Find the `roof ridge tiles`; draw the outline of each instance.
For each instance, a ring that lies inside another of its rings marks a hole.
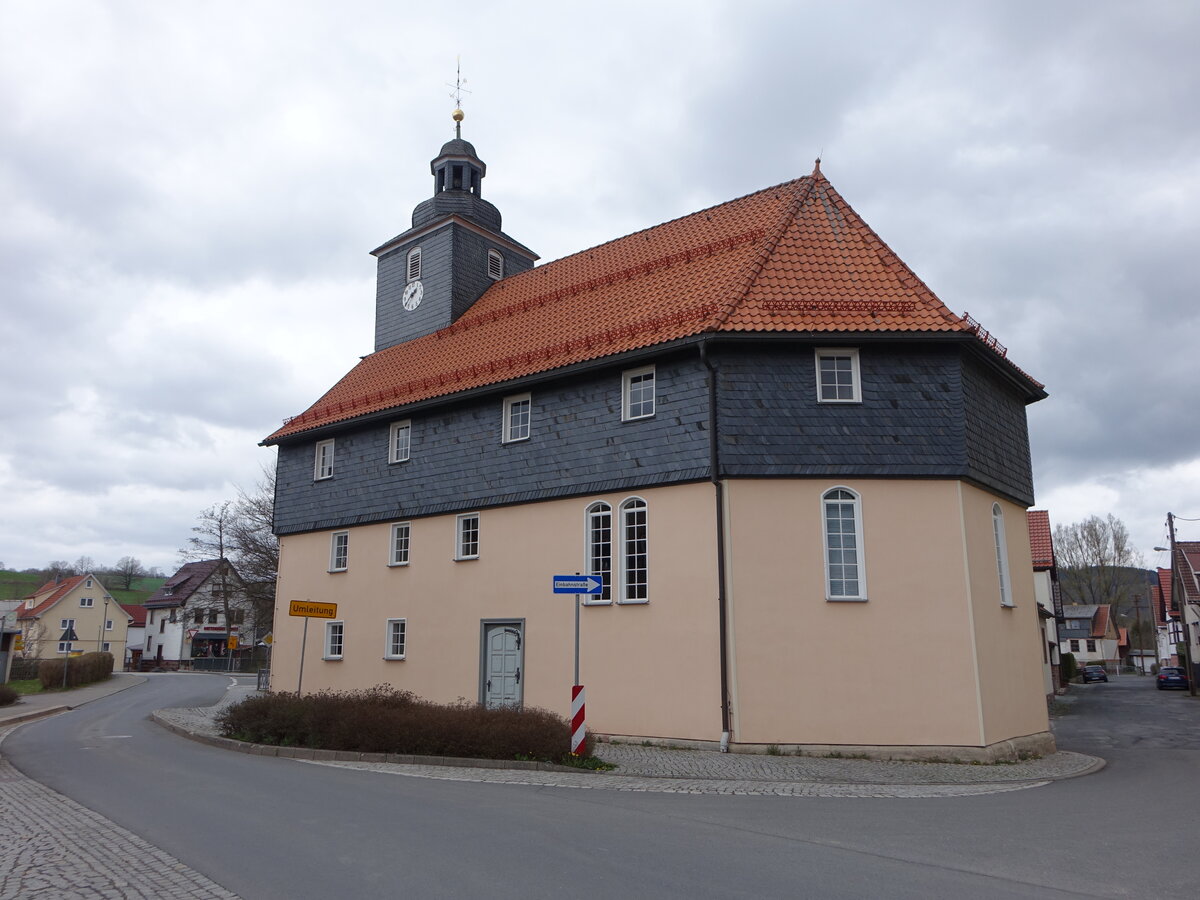
[[[773,231],[763,243],[757,256],[748,267],[740,285],[722,305],[707,326],[707,330],[717,330],[727,322],[729,318],[742,302],[777,248],[779,242],[805,202],[813,192],[815,180],[819,175],[819,168],[813,175],[802,179],[797,179],[789,184],[803,184],[803,189],[795,189],[792,203],[789,203]]]

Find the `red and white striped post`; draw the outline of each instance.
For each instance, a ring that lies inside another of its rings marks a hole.
[[[586,734],[585,717],[585,687],[576,683],[572,688],[571,719],[571,755],[579,756],[583,755]]]

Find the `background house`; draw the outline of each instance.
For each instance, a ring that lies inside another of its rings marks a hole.
[[[1034,589],[1038,610],[1042,649],[1043,681],[1048,701],[1065,686],[1061,675],[1061,655],[1058,631],[1059,624],[1062,620],[1062,598],[1058,581],[1052,534],[1048,510],[1029,510],[1027,514],[1034,576]]]
[[[24,644],[22,654],[25,658],[46,659],[72,652],[104,651],[112,653],[117,660],[123,660],[129,617],[93,574],[87,573],[47,583],[24,600],[17,612]],[[75,635],[73,640],[62,639],[69,631]]]
[[[1111,616],[1111,605],[1107,604],[1063,605],[1063,620],[1059,627],[1060,652],[1073,654],[1079,667],[1097,664],[1105,666],[1108,671],[1114,673],[1118,671],[1120,656],[1120,636]]]
[[[129,617],[124,663],[126,668],[136,670],[139,665],[144,652],[146,636],[146,623],[148,612],[143,605],[133,604],[121,604],[122,608]]]
[[[236,660],[252,652],[256,633],[253,606],[248,599],[241,578],[227,559],[212,559],[186,563],[146,600],[145,643],[140,663],[141,667],[176,669],[182,665],[194,668],[237,668]],[[231,654],[227,643],[232,636],[239,646]]]
[[[1170,568],[1156,568],[1157,582],[1151,588],[1151,602],[1156,628],[1157,662],[1161,665],[1177,666],[1181,664],[1178,649],[1184,639],[1182,623],[1176,607],[1172,604],[1171,573]]]

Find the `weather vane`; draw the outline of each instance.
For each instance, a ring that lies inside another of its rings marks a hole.
[[[449,95],[455,102],[455,109],[452,116],[456,124],[456,138],[461,138],[461,123],[464,117],[462,109],[462,94],[472,92],[464,87],[467,82],[461,75],[461,56],[456,58],[456,82],[452,85],[447,82],[447,86],[453,87],[453,92]]]

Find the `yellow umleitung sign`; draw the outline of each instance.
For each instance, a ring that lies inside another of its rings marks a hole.
[[[324,618],[333,619],[337,617],[337,603],[324,603],[305,600],[292,600],[289,605],[289,614],[294,616]]]

